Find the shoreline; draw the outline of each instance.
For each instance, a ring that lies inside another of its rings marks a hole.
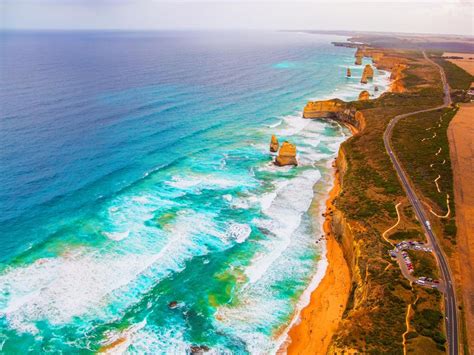
[[[324,274],[314,289],[310,290],[309,303],[297,312],[287,328],[286,337],[279,347],[277,354],[326,354],[331,343],[333,335],[337,331],[349,298],[352,279],[350,271],[341,246],[336,239],[332,229],[332,213],[335,209],[333,202],[341,191],[340,172],[334,167],[333,184],[328,191],[322,229],[325,241],[325,259],[326,265]],[[380,93],[379,97],[387,92],[396,92],[394,85],[397,80],[391,77],[387,89]],[[339,122],[351,131],[352,137],[360,131],[356,127],[346,122]],[[320,272],[316,271],[315,276]]]
[[[325,216],[322,228],[326,242],[325,249],[326,267],[324,275],[316,287],[310,294],[309,304],[301,310],[295,321],[291,324],[286,335],[286,339],[277,353],[300,354],[315,354],[326,353],[346,306],[349,296],[351,284],[351,278],[349,269],[340,246],[336,240],[331,227],[332,217],[330,213],[334,208],[333,202],[341,190],[338,171],[336,170],[333,176],[333,185],[325,202]]]

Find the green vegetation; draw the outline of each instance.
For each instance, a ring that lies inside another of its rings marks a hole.
[[[415,312],[413,319],[414,326],[417,332],[421,335],[432,338],[436,343],[440,350],[446,350],[444,346],[446,339],[442,332],[442,324],[443,314],[439,310],[433,309],[422,309]],[[417,309],[417,304],[415,304],[414,308]]]
[[[470,85],[474,81],[474,77],[458,66],[442,58],[435,58],[435,60],[438,64],[442,66],[446,74],[447,79],[451,89],[458,90],[465,90],[469,89]]]
[[[445,237],[455,242],[456,229],[454,217],[455,208],[454,204],[453,181],[447,134],[447,129],[457,110],[452,108],[445,109],[429,112],[407,117],[399,121],[394,130],[392,140],[394,149],[415,186],[430,203],[433,210],[439,215],[445,215],[447,211],[446,198],[450,195],[450,217],[442,220]],[[440,191],[438,191],[435,181],[436,179]]]
[[[405,93],[388,93],[375,100],[351,103],[353,107],[362,111],[366,122],[365,130],[346,141],[341,148],[346,164],[342,176],[342,192],[335,201],[336,208],[342,212],[345,220],[351,224],[352,240],[341,243],[355,247],[356,251],[346,250],[346,257],[350,264],[355,282],[351,291],[350,301],[343,315],[343,325],[333,338],[334,346],[338,349],[354,349],[361,353],[378,353],[403,354],[402,334],[406,331],[406,314],[408,305],[416,301],[418,294],[422,293],[425,300],[435,309],[440,307],[440,298],[438,290],[420,290],[413,288],[403,276],[396,262],[390,258],[388,252],[392,247],[382,237],[382,233],[396,222],[397,216],[394,205],[401,201],[408,205],[405,193],[401,186],[383,143],[383,134],[389,121],[396,115],[438,106],[442,103],[443,94],[438,69],[428,64],[416,52],[398,52],[394,55],[402,55],[409,60],[409,67],[405,72],[404,84],[409,90]],[[393,239],[422,239],[421,227],[415,222],[413,210],[406,206],[401,212],[409,221],[405,229],[396,230],[389,236]],[[414,333],[410,335],[413,341],[428,338],[421,336],[419,331],[412,329]],[[427,265],[424,260],[420,262],[421,270]]]
[[[418,277],[425,276],[430,278],[437,279],[439,278],[439,274],[435,258],[431,253],[420,251],[409,250],[408,253],[412,262],[414,269],[413,276]]]

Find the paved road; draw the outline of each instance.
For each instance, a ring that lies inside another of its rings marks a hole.
[[[437,110],[448,106],[452,103],[449,90],[449,86],[446,79],[445,73],[441,66],[434,62],[426,56],[425,52],[423,52],[424,57],[439,69],[443,83],[444,95],[444,104],[440,106],[430,109],[421,110],[397,116],[390,121],[384,133],[383,139],[386,150],[396,170],[400,180],[413,207],[417,217],[424,229],[429,242],[432,247],[437,259],[445,287],[444,293],[445,313],[445,324],[446,328],[449,354],[458,355],[458,326],[456,300],[454,288],[450,270],[444,254],[438,244],[437,239],[430,227],[426,213],[415,191],[410,184],[407,175],[401,166],[395,153],[394,153],[390,142],[394,126],[401,119],[415,114]]]

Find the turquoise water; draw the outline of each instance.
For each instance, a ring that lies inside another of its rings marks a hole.
[[[321,234],[320,209],[332,179],[331,163],[349,131],[334,123],[301,119],[301,111],[307,99],[335,97],[354,100],[364,87],[359,84],[362,67],[353,67],[354,50],[330,45],[337,37],[290,33],[140,33],[4,33],[0,38],[7,57],[0,67],[3,76],[1,96],[2,150],[1,196],[0,345],[2,353],[43,352],[95,352],[108,346],[131,353],[185,353],[193,345],[203,345],[223,353],[273,353],[284,339],[284,332],[325,270],[324,242],[316,242]],[[275,168],[268,150],[271,133],[297,144],[299,167]],[[374,82],[383,92],[388,82],[386,73],[377,73]],[[354,78],[344,78],[346,67],[351,67]],[[167,307],[172,300],[178,303],[176,308]]]

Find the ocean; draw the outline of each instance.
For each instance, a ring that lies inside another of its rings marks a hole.
[[[104,350],[144,353],[182,354],[194,346],[206,346],[216,353],[274,353],[285,338],[285,333],[325,271],[324,240],[320,240],[322,207],[332,183],[332,164],[340,145],[351,133],[335,122],[301,119],[301,112],[308,99],[340,98],[353,101],[362,89],[386,91],[389,73],[377,71],[373,84],[359,85],[363,67],[354,66],[354,49],[333,46],[330,42],[342,37],[291,32],[113,32],[0,32],[0,144],[0,351],[8,355],[29,352],[89,353]],[[268,149],[272,133],[297,145],[299,167],[275,167]],[[348,66],[353,72],[352,78],[344,77]]]

